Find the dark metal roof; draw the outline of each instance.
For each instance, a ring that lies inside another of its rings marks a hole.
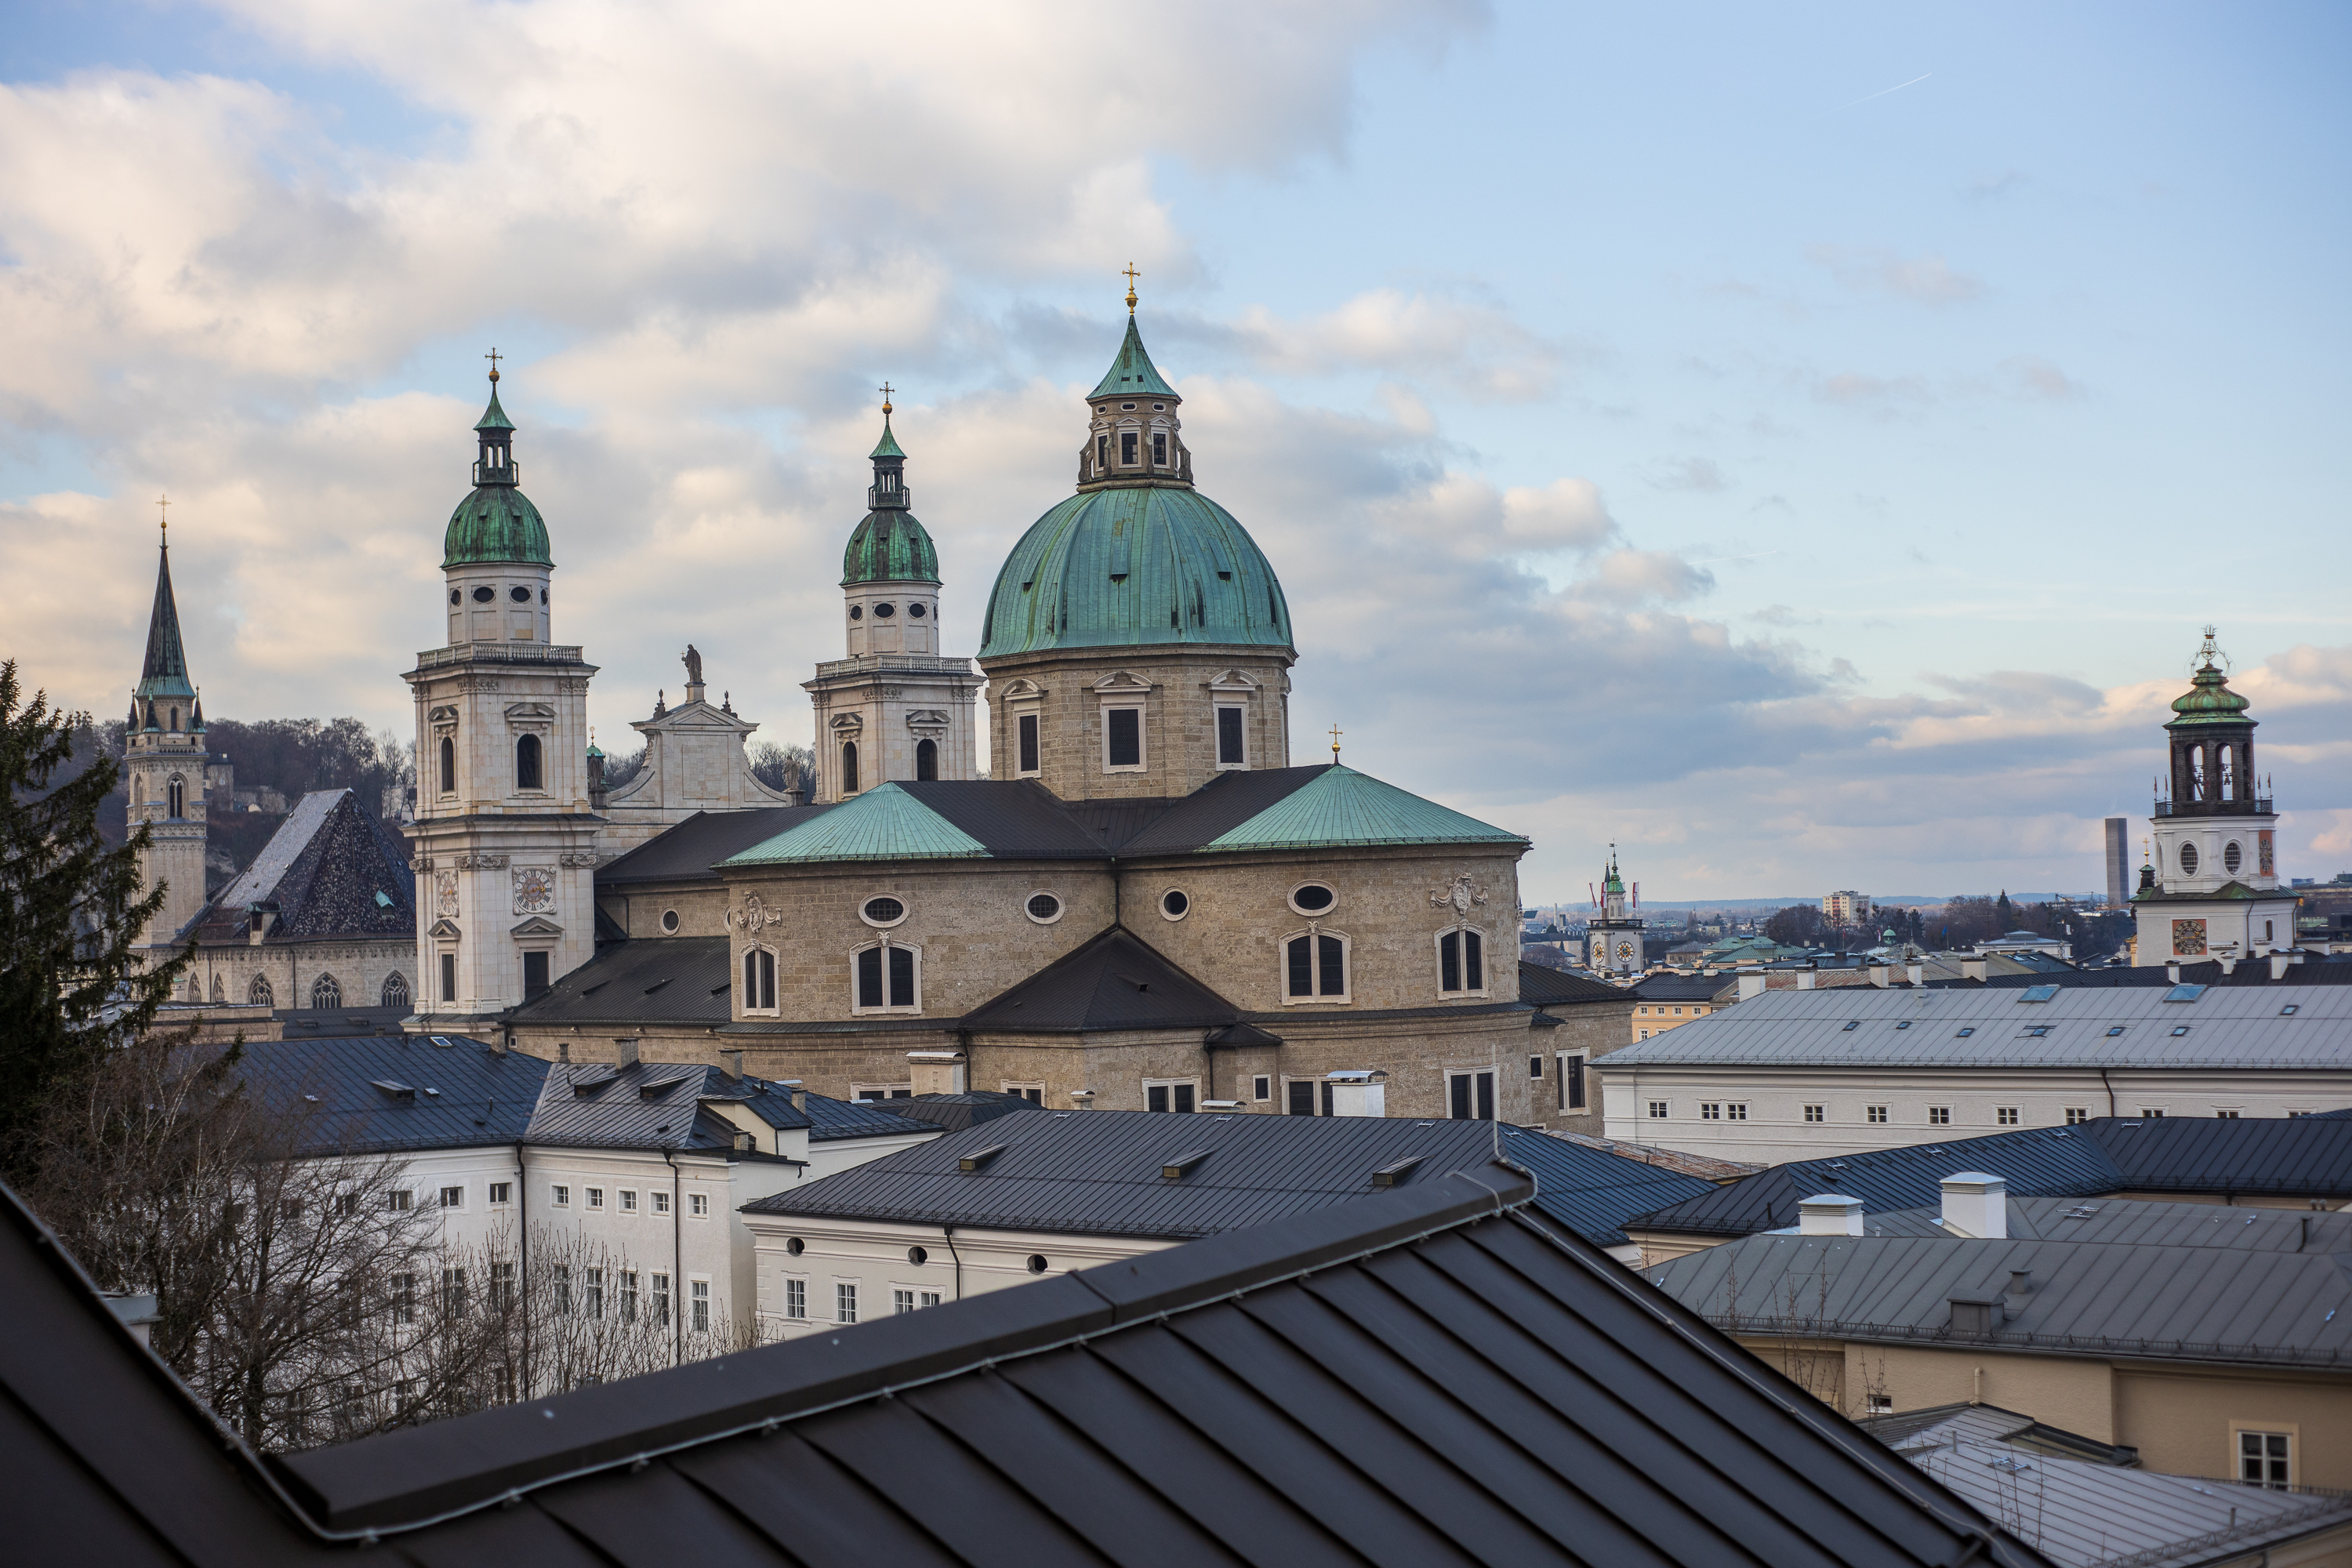
[[[1239,1009],[1123,928],[1114,926],[964,1016],[959,1026],[974,1031],[1062,1032],[1220,1026],[1239,1021]]]
[[[2106,1119],[2090,1124],[2093,1135],[2119,1169],[2126,1188],[2152,1191],[2329,1196],[2352,1194],[2352,1123],[2330,1118],[2259,1119],[2231,1121],[2165,1118],[2147,1121]]]
[[[2006,1228],[2011,1239],[2143,1243],[2253,1250],[2352,1253],[2352,1210],[2329,1212],[2113,1197],[2020,1197],[2012,1194],[2006,1203]],[[1870,1235],[1950,1235],[1939,1223],[1940,1208],[1921,1208],[1871,1215],[1866,1224]]]
[[[730,856],[758,845],[833,809],[831,804],[803,806],[757,807],[733,811],[696,814],[607,864],[594,874],[598,885],[719,879],[713,867]]]
[[[1733,977],[1723,975],[1700,975],[1660,974],[1643,978],[1631,988],[1634,995],[1643,1002],[1673,1002],[1710,1001],[1716,994],[1737,984]]]
[[[516,1023],[541,1026],[598,1024],[623,1026],[656,1023],[723,1025],[731,1019],[731,961],[729,937],[723,936],[642,938],[603,946],[590,961],[561,977],[546,993],[514,1008],[509,1016]]]
[[[731,1079],[717,1067],[683,1063],[551,1064],[529,1130],[529,1142],[571,1147],[731,1149],[735,1142],[732,1125],[700,1104],[705,1096],[737,1101],[773,1128],[810,1127],[811,1119],[793,1107],[789,1089],[751,1078]]]
[[[957,1131],[1003,1116],[1034,1108],[1035,1102],[1021,1095],[984,1090],[972,1090],[952,1094],[932,1094],[884,1101],[896,1115]]]
[[[366,1152],[456,1148],[512,1142],[524,1139],[550,1064],[521,1053],[498,1051],[467,1037],[365,1036],[247,1042],[239,1069],[267,1102],[294,1110],[303,1118],[299,1142],[307,1151]],[[394,1083],[413,1091],[404,1096],[378,1086]]]
[[[1280,769],[1229,772],[1221,774],[1194,793],[1176,802],[1166,813],[1139,831],[1120,847],[1122,857],[1132,858],[1187,853],[1199,849],[1253,818],[1321,776],[1332,764]]]
[[[812,1142],[935,1131],[935,1122],[898,1113],[898,1108],[908,1106],[908,1101],[845,1101],[807,1093],[803,1100],[803,1111],[810,1121]]]
[[[1522,962],[1518,964],[1520,1000],[1540,1006],[1584,1003],[1632,1003],[1633,992],[1597,980],[1539,964]]]
[[[409,868],[407,848],[400,835],[363,811],[352,790],[341,789],[306,793],[249,865],[195,919],[196,940],[208,944],[246,944],[254,905],[265,905],[278,915],[262,940],[267,946],[288,942],[345,939],[413,939],[415,933],[414,894],[415,873]]]
[[[1702,1178],[1682,1174],[1532,1130],[1501,1127],[1503,1157],[1534,1173],[1538,1184],[1537,1207],[1596,1246],[1622,1246],[1629,1240],[1622,1228],[1625,1218],[1712,1191],[1714,1184]]]
[[[2172,980],[2166,966],[2118,966],[2080,970],[2065,968],[2044,973],[1990,975],[1983,982],[1964,979],[1927,981],[1927,988],[2018,988],[2056,981],[2068,987],[2115,988],[2167,987],[2180,982],[2212,986],[2254,987],[2352,984],[2352,954],[2326,957],[2306,951],[2300,963],[2290,963],[2278,980],[2272,980],[2267,961],[2239,961],[2227,974],[2219,961],[2180,965],[2179,982]]]
[[[1570,1561],[1633,1564],[2042,1564],[2043,1559],[1591,1248],[1527,1213],[1525,1181],[1490,1165],[1346,1207],[845,1331],[285,1458],[281,1468],[310,1512],[335,1528],[375,1527],[420,1563],[586,1562],[585,1541],[616,1560],[850,1564],[1465,1564]],[[462,1511],[411,1534],[402,1523]]]
[[[999,859],[1108,859],[1112,847],[1101,834],[1074,817],[1060,801],[1034,780],[901,782],[898,787],[985,847],[990,856]]]

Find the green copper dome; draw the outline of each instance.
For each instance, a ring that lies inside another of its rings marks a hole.
[[[1272,568],[1243,526],[1225,510],[1187,486],[1142,485],[1096,489],[1075,495],[1045,512],[1017,542],[997,577],[986,614],[982,658],[1050,649],[1176,644],[1231,644],[1289,647],[1293,642],[1286,599]]]
[[[867,514],[853,532],[845,552],[843,586],[877,582],[940,582],[936,548],[923,525],[908,511],[879,509]]]
[[[510,563],[552,566],[549,536],[538,509],[517,488],[508,484],[488,484],[478,487],[456,508],[446,532],[444,568],[473,564]]]
[[[2165,725],[2168,730],[2194,725],[2223,723],[2252,723],[2244,716],[2251,705],[2249,700],[2229,689],[2225,664],[2209,626],[2200,650],[2201,661],[2192,674],[2192,689],[2178,698],[2169,706],[2179,717]]]

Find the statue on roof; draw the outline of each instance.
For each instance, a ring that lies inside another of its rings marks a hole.
[[[698,686],[703,684],[702,657],[690,642],[682,658],[687,671],[688,685]]]

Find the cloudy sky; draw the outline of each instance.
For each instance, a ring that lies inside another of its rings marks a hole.
[[[836,569],[889,378],[918,510],[941,545],[949,646],[971,649],[993,569],[1026,524],[1068,490],[1089,387],[1117,344],[1123,264],[1139,267],[1147,341],[1181,391],[1199,483],[1251,527],[1283,576],[1299,633],[1294,752],[1340,724],[1349,763],[1531,835],[1530,898],[1580,898],[1612,837],[1651,899],[2097,888],[2101,816],[2145,814],[2165,715],[2205,621],[2219,623],[2285,810],[2284,870],[2324,877],[2352,865],[2352,607],[2346,483],[2352,16],[2338,5],[1494,5],[1244,0],[1124,12],[1073,5],[647,5],[597,0],[16,4],[0,44],[0,645],[58,698],[111,714],[136,674],[153,572],[154,495],[168,489],[189,655],[213,713],[412,720],[399,671],[437,637],[439,533],[465,489],[488,348],[502,351],[523,476],[555,539],[558,632],[600,665],[591,711],[607,747],[680,680],[687,639],[765,734],[805,740],[807,668],[840,652]]]

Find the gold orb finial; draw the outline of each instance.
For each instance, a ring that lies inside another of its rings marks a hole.
[[[1329,732],[1332,738],[1331,747],[1335,766],[1339,763],[1341,750],[1339,741],[1344,731],[1335,723]]]
[[[894,411],[891,400],[893,387],[886,381],[879,389],[885,399],[882,409],[887,417]]]
[[[159,530],[166,538],[168,534],[168,507],[170,503],[167,494],[159,494],[157,504],[159,508]]]
[[[1132,316],[1137,307],[1138,299],[1134,287],[1135,280],[1141,275],[1130,262],[1121,274],[1129,279],[1129,286],[1125,298],[1125,302]]]
[[[491,368],[488,374],[488,379],[494,385],[500,380],[500,374],[498,368],[498,362],[502,356],[494,347],[486,356],[491,363]]]

